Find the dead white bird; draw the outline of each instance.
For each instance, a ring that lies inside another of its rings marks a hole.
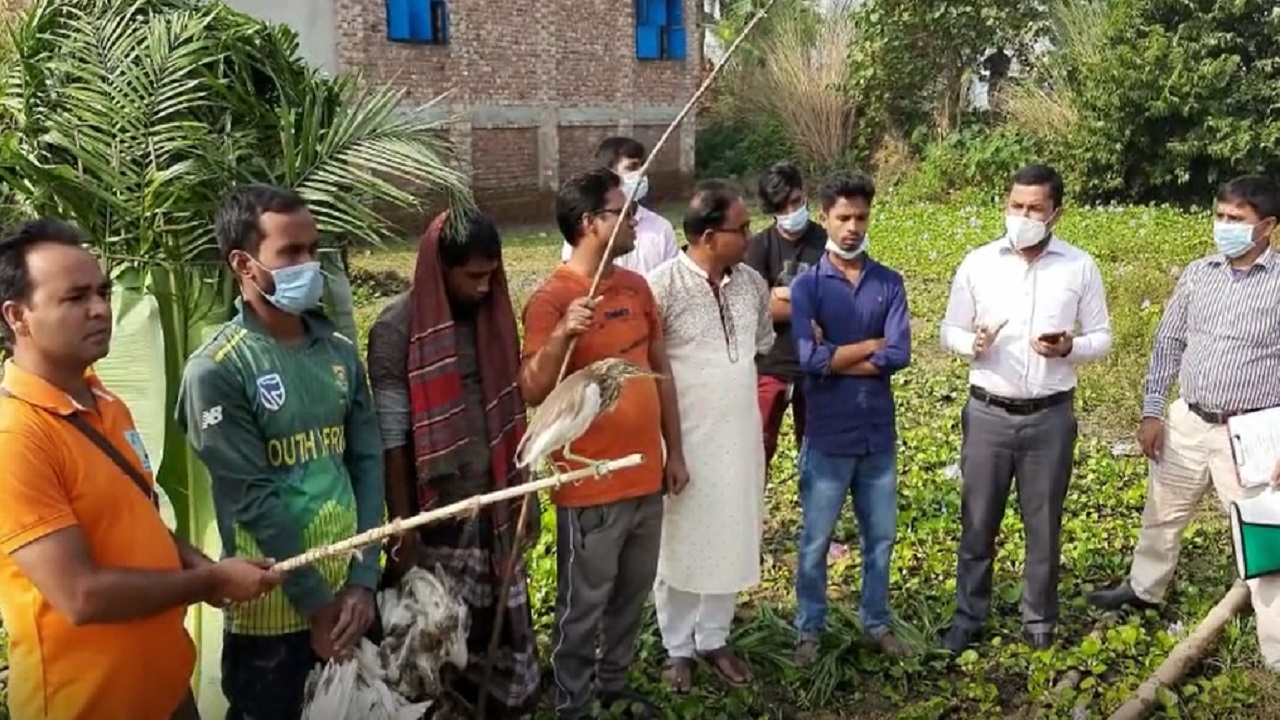
[[[431,702],[411,703],[392,691],[384,681],[377,647],[367,640],[362,640],[353,658],[342,662],[330,662],[313,670],[308,677],[304,693],[305,701],[302,720],[419,720],[430,706]]]
[[[405,574],[398,587],[378,593],[378,604],[385,636],[379,647],[363,639],[353,658],[342,662],[330,662],[313,670],[307,681],[303,720],[419,720],[430,706],[443,695],[439,672],[448,663],[463,669],[467,661],[466,640],[469,620],[465,606],[457,596],[451,583],[441,571],[433,573],[415,567]]]
[[[390,688],[403,697],[411,699],[438,698],[442,691],[439,672],[447,663],[463,670],[468,660],[466,641],[469,628],[469,616],[450,579],[438,567],[434,573],[421,568],[411,568],[397,586],[379,593],[378,604],[385,634],[379,652],[385,679]]]
[[[538,409],[518,447],[516,461],[518,466],[537,468],[555,450],[561,450],[564,458],[597,468],[597,474],[604,474],[599,470],[605,461],[582,457],[573,453],[570,446],[572,442],[582,436],[598,417],[613,410],[619,400],[625,381],[638,378],[663,378],[663,375],[645,370],[627,361],[615,358],[607,358],[590,364],[567,377],[550,392]]]

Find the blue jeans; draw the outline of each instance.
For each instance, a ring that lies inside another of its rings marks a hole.
[[[862,579],[859,615],[865,632],[876,638],[889,631],[891,619],[888,602],[890,560],[896,535],[896,451],[854,457],[831,456],[814,450],[806,442],[801,451],[799,485],[803,518],[799,546],[799,558],[796,585],[798,612],[796,626],[802,640],[815,639],[826,629],[828,550],[846,495],[851,495],[860,533],[860,547],[862,555]]]

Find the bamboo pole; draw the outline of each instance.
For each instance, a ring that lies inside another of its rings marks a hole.
[[[1053,710],[1064,695],[1077,687],[1085,674],[1078,668],[1071,668],[1062,675],[1054,686],[1041,697],[1037,703],[1028,709],[1024,716],[1030,715],[1035,720],[1042,720]],[[1110,620],[1104,618],[1096,623],[1085,639],[1091,638],[1099,642],[1104,642],[1106,630],[1111,626]]]
[[[312,550],[273,565],[271,570],[286,573],[327,558],[355,552],[365,547],[380,544],[384,540],[412,529],[446,519],[471,513],[489,505],[578,481],[642,464],[644,457],[640,454],[633,454],[622,458],[602,463],[598,466],[589,467],[477,496],[407,518],[401,518],[334,544]]]
[[[1139,686],[1132,697],[1109,716],[1109,720],[1145,720],[1157,710],[1159,690],[1175,688],[1190,669],[1199,663],[1224,629],[1225,625],[1243,609],[1250,599],[1250,590],[1244,582],[1238,581],[1209,612],[1192,633],[1176,645],[1166,659],[1149,678]]]

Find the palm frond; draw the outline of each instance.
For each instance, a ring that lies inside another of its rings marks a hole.
[[[465,176],[453,155],[442,123],[402,111],[400,92],[369,86],[356,77],[328,78],[298,59],[298,35],[287,27],[268,25],[223,5],[192,0],[36,0],[22,23],[11,32],[14,60],[0,77],[0,173],[34,212],[62,215],[80,224],[110,254],[173,263],[204,257],[212,249],[211,217],[223,192],[237,182],[272,182],[295,188],[309,201],[325,235],[345,242],[381,243],[391,231],[385,214],[388,209],[415,209],[428,192],[464,209],[473,207]]]

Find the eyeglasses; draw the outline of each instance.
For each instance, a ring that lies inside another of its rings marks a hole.
[[[740,226],[735,228],[714,228],[710,231],[713,233],[717,233],[736,234],[745,237],[749,235],[751,230],[749,221]]]
[[[634,217],[637,208],[637,204],[632,202],[621,208],[602,208],[593,212],[597,215],[615,215],[620,217],[625,214],[629,216]]]

